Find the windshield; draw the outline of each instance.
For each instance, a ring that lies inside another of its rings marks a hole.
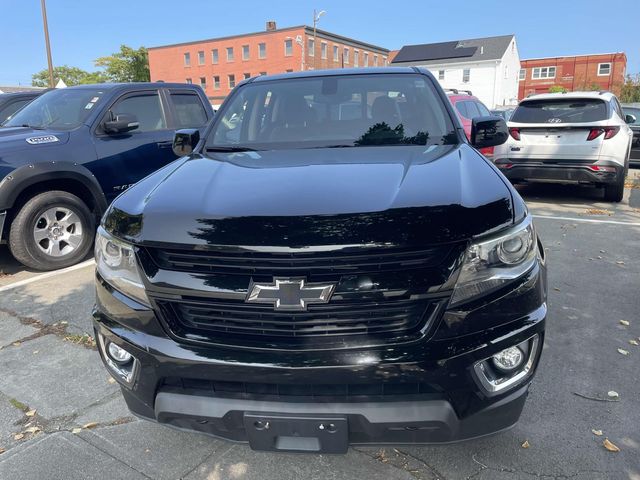
[[[53,90],[42,95],[31,102],[1,125],[5,127],[27,126],[38,129],[47,128],[63,130],[71,130],[82,124],[100,101],[104,90],[97,89],[63,89]]]
[[[363,74],[353,75],[282,79],[270,81],[260,81],[243,86],[225,107],[207,141],[207,149],[239,149],[244,148],[262,150],[302,148],[376,146],[383,145],[428,145],[458,143],[453,125],[429,78],[418,74]]]
[[[606,104],[604,101],[595,99],[565,99],[561,100],[531,100],[523,102],[517,107],[510,121],[517,123],[583,123],[604,120],[608,117]]]

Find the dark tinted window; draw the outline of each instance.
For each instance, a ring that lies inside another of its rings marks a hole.
[[[636,120],[633,124],[634,125],[640,125],[640,108],[628,107],[623,107],[623,108],[625,115],[631,115],[635,116]]]
[[[0,124],[6,120],[16,112],[31,101],[31,99],[26,99],[22,100],[18,100],[8,104],[0,108]]]
[[[516,109],[511,119],[512,122],[521,123],[583,123],[604,120],[608,117],[606,102],[596,99],[561,99],[559,100],[530,100],[522,102]]]
[[[137,119],[140,127],[131,132],[145,132],[166,129],[166,124],[158,94],[143,94],[141,95],[129,96],[117,102],[111,109],[113,116],[124,113],[134,115]]]
[[[470,116],[467,110],[466,103],[467,102],[460,101],[455,103],[455,108],[461,116],[468,119]]]
[[[462,102],[465,104],[467,113],[468,113],[467,118],[472,119],[481,116],[478,108],[476,103],[471,101],[464,101],[466,102]]]
[[[332,145],[351,146],[409,144],[440,144],[457,142],[450,119],[428,78],[417,74],[375,74],[371,75],[349,75],[260,81],[244,85],[218,115],[218,119],[206,146],[244,146],[259,149],[319,147]]]
[[[4,126],[16,126],[27,125],[42,128],[48,127],[53,129],[68,130],[74,129],[84,122],[101,101],[103,93],[101,89],[85,88],[54,89],[39,96],[9,119]]]
[[[176,128],[194,128],[202,126],[207,122],[206,113],[199,96],[195,94],[172,93],[171,98],[173,102],[176,115]]]

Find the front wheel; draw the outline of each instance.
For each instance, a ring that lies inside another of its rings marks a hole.
[[[9,236],[9,248],[13,256],[25,266],[38,270],[47,271],[74,265],[86,257],[92,246],[95,233],[95,222],[92,213],[83,201],[73,194],[62,191],[52,191],[39,194],[30,199],[19,211],[11,224]]]

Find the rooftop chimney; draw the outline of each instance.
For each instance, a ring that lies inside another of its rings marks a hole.
[[[276,26],[276,22],[274,21],[267,21],[266,24],[266,31],[275,31],[277,27]]]

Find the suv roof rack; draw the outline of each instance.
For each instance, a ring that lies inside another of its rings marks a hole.
[[[469,90],[461,90],[453,88],[444,88],[445,93],[446,92],[450,92],[456,95],[459,94],[460,94],[460,92],[466,93],[466,94],[471,96],[473,95],[471,91]]]

